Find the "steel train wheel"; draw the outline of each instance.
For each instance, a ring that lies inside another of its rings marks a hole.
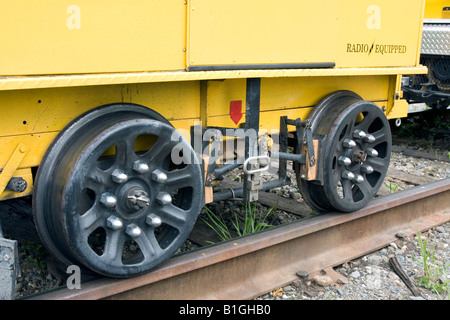
[[[389,165],[391,150],[391,135],[389,123],[386,117],[379,107],[372,103],[365,101],[355,93],[347,91],[338,91],[324,98],[314,109],[309,116],[312,126],[313,139],[323,139],[322,146],[323,150],[319,165],[323,171],[322,178],[324,182],[301,180],[297,169],[297,179],[300,190],[305,201],[314,209],[320,212],[333,211],[353,212],[362,208],[373,198],[383,182]]]
[[[203,204],[203,186],[200,165],[193,162],[195,154],[189,143],[159,115],[144,107],[133,105],[112,105],[96,109],[75,120],[57,137],[45,156],[37,176],[33,208],[36,225],[44,245],[66,266],[73,264],[104,275],[116,277],[128,277],[144,273],[167,259],[183,244],[192,228]],[[177,158],[176,163],[171,162],[172,154]]]

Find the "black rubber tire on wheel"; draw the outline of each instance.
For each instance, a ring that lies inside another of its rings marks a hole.
[[[203,205],[203,188],[201,168],[190,145],[162,116],[147,108],[132,104],[114,104],[94,109],[76,119],[61,132],[49,148],[38,170],[33,200],[33,213],[38,232],[44,245],[64,265],[79,265],[84,271],[89,270],[111,277],[130,277],[145,273],[170,257],[185,241]],[[176,155],[182,163],[177,165],[171,161],[172,155]],[[138,144],[143,144],[139,152],[135,149]]]
[[[355,93],[348,91],[337,91],[324,98],[313,110],[308,117],[311,121],[311,128],[314,139],[322,140],[320,161],[319,168],[322,181],[308,181],[301,179],[299,167],[296,167],[298,185],[301,193],[308,205],[318,212],[326,212],[333,211],[352,212],[361,209],[373,198],[384,181],[390,160],[391,148],[391,135],[389,123],[386,117],[379,107],[372,103],[364,100]]]

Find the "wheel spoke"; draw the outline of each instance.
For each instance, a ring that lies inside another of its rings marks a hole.
[[[175,206],[171,204],[163,206],[159,209],[157,214],[160,215],[161,218],[163,222],[179,230],[181,230],[186,223],[186,219],[188,212]]]
[[[341,137],[340,135],[339,137],[342,142],[345,139],[353,139],[353,133],[355,129],[355,124],[354,119],[344,119],[342,124],[341,127],[346,128],[345,134]],[[342,145],[340,144],[338,144],[336,150],[342,151],[343,149]]]
[[[378,143],[386,142],[387,140],[387,136],[385,131],[383,130],[379,130],[371,134],[375,137],[375,144],[380,144]]]
[[[167,172],[167,180],[164,184],[165,190],[169,191],[175,191],[175,190],[190,186],[192,185],[192,172],[189,167],[189,166],[185,167],[185,168],[178,170]]]
[[[141,157],[148,163],[150,163],[154,164],[158,167],[161,167],[165,160],[166,160],[167,156],[169,156],[175,144],[172,141],[172,143],[165,141],[161,141],[163,140],[159,137],[155,144],[151,147],[152,148]]]
[[[352,182],[348,180],[341,180],[341,184],[343,189],[343,193],[344,197],[343,196],[344,201],[349,202],[353,202],[352,190],[352,186],[353,186]]]
[[[356,124],[355,128],[358,129],[359,129],[367,133],[369,128],[372,124],[378,117],[374,112],[368,112],[365,116],[364,114],[364,119],[360,122]]]
[[[79,219],[80,231],[84,233],[85,234],[89,235],[97,228],[104,225],[104,220],[103,222],[104,215],[102,211],[99,206],[99,205],[96,204],[90,209],[85,213],[79,217]]]
[[[372,197],[373,189],[365,179],[364,181],[356,185],[363,197],[363,198],[358,201],[360,201],[363,199],[371,198]]]
[[[150,261],[161,255],[163,251],[160,246],[154,235],[154,230],[152,230],[148,232],[143,232],[141,236],[135,240],[139,246],[139,247],[141,251],[144,256],[144,261]]]
[[[123,247],[125,243],[125,237],[121,231],[108,231],[106,240],[105,245],[104,251],[101,257],[105,262],[114,266],[123,264],[121,260],[122,256]]]
[[[370,165],[374,170],[375,171],[380,172],[384,172],[386,169],[387,164],[388,166],[388,161],[387,161],[384,159],[377,157],[368,157],[366,161],[363,163],[366,165]]]
[[[102,170],[97,167],[93,167],[95,168],[92,168],[87,176],[87,178],[84,182],[85,186],[97,191],[101,191],[104,189],[100,186],[105,186],[109,184],[110,177],[110,173],[107,172]]]
[[[135,141],[136,137],[133,135],[129,135],[131,136],[126,136],[121,138],[121,140],[116,143],[116,157],[115,164],[122,167],[126,166],[128,163],[132,163],[135,158],[136,158],[135,149]]]

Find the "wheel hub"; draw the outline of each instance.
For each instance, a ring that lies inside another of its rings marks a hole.
[[[123,201],[125,206],[126,207],[132,211],[138,211],[149,206],[150,204],[150,199],[147,192],[145,192],[142,188],[138,187],[131,187],[126,194]]]
[[[370,148],[364,150],[360,148],[364,143],[369,141],[369,139],[366,138],[372,136],[367,134],[361,130],[355,130],[353,136],[356,141],[347,139],[342,145],[345,151],[343,156],[339,156],[338,160],[338,164],[343,167],[340,177],[345,180],[348,180],[355,184],[361,184],[364,180],[364,176],[360,173],[369,173],[366,171],[364,172],[364,164],[369,156],[375,155],[375,150]],[[370,143],[374,143],[376,139],[374,138],[370,138]]]
[[[355,164],[363,164],[365,160],[366,162],[367,154],[362,150],[358,149],[354,149],[352,153],[352,163]]]

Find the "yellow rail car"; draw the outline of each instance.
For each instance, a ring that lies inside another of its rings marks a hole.
[[[391,141],[388,119],[407,116],[407,102],[402,99],[401,75],[426,73],[427,69],[419,64],[424,0],[295,1],[138,0],[130,2],[116,0],[36,1],[18,0],[1,3],[0,102],[0,196],[2,200],[33,194],[34,219],[43,243],[63,264],[80,266],[108,276],[127,277],[146,272],[172,255],[188,236],[198,214],[205,203],[239,194],[247,201],[257,200],[259,191],[288,183],[285,164],[291,159],[295,164],[299,187],[306,202],[317,211],[355,211],[367,205],[384,180],[390,157]],[[242,165],[245,174],[243,189],[214,193],[212,185],[225,171]],[[227,160],[224,166],[216,166],[225,139],[228,151],[236,149],[242,157]],[[261,174],[278,161],[279,180],[263,183]],[[122,249],[132,241],[139,247],[139,254],[129,259]],[[294,134],[294,154],[287,151],[289,132]]]

